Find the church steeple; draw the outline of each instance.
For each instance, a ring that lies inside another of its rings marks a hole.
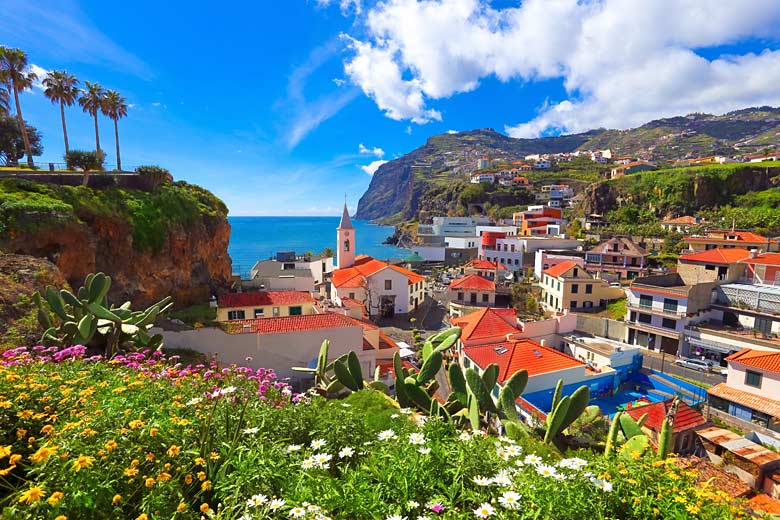
[[[337,262],[339,270],[354,265],[355,259],[355,235],[354,228],[351,221],[346,203],[345,202],[340,223],[337,229]]]

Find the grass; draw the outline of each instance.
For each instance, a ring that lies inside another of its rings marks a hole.
[[[174,310],[170,315],[171,318],[178,319],[191,326],[198,326],[196,325],[207,326],[216,320],[216,309],[207,304],[198,304],[183,308]]]
[[[627,306],[627,299],[621,299],[608,304],[605,313],[608,318],[615,320],[621,320],[625,319]]]

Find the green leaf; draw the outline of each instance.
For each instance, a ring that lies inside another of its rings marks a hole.
[[[93,331],[93,325],[96,326],[95,320],[93,315],[87,314],[79,321],[78,326],[79,335],[86,343],[92,337]]]
[[[496,412],[496,408],[491,396],[490,391],[486,388],[484,383],[477,372],[473,369],[470,368],[466,370],[465,376],[469,388],[476,398],[480,409],[485,411]]]
[[[118,316],[107,309],[98,304],[92,303],[87,303],[86,306],[96,317],[103,319],[109,320],[115,322],[120,322],[122,321]]]
[[[45,295],[45,299],[54,313],[64,320],[69,318],[69,315],[65,308],[63,299],[51,287],[47,287]]]
[[[488,391],[492,391],[496,384],[498,377],[499,371],[499,367],[496,363],[491,363],[485,370],[482,375],[482,379]]]
[[[630,439],[636,436],[644,435],[644,434],[641,428],[628,413],[620,415],[620,426],[626,439]]]
[[[356,383],[358,390],[362,389],[364,386],[364,381],[362,373],[362,369],[359,361],[355,352],[354,351],[350,351],[347,358],[347,364],[353,379]]]
[[[357,391],[359,388],[357,383],[354,379],[352,375],[349,371],[346,365],[342,361],[338,360],[334,363],[334,370],[337,380],[352,391]]]
[[[512,390],[516,397],[521,396],[527,385],[528,379],[528,375],[527,370],[523,369],[516,372],[506,381],[505,385],[505,389],[508,388]]]
[[[443,359],[441,352],[434,352],[426,358],[416,379],[419,384],[423,384],[434,378],[441,368]]]

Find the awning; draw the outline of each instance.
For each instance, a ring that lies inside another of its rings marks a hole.
[[[730,345],[710,342],[703,341],[698,339],[686,336],[685,339],[690,345],[701,348],[713,351],[727,354],[741,350],[739,347],[735,347]]]

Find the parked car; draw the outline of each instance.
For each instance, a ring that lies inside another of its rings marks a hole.
[[[689,358],[680,358],[675,360],[675,364],[679,366],[685,367],[691,369],[700,371],[705,372],[709,371],[711,366],[709,362],[697,359]]]

